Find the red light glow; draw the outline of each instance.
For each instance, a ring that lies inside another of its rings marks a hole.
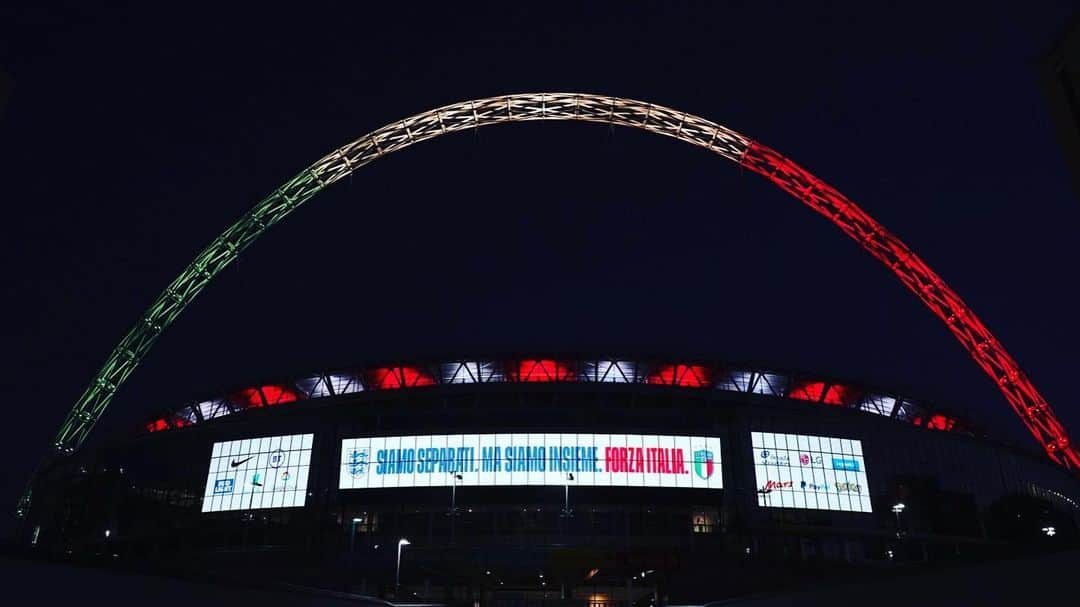
[[[298,396],[294,390],[284,386],[274,385],[265,385],[260,388],[267,404],[270,406],[291,402],[298,400]]]
[[[860,395],[860,391],[852,387],[839,384],[831,384],[826,392],[823,402],[830,405],[847,406],[852,404],[857,400]]]
[[[245,408],[259,408],[264,406],[262,398],[257,388],[247,388],[238,392],[236,396],[244,404]]]
[[[704,387],[708,385],[708,372],[705,367],[698,365],[687,365],[679,364],[660,367],[658,371],[648,377],[647,383],[652,384],[673,385],[683,387]]]
[[[264,406],[273,406],[296,401],[299,397],[297,393],[293,388],[283,385],[268,384],[258,387],[247,388],[239,391],[233,397],[234,402],[238,401],[245,408],[260,408]]]
[[[395,389],[411,387],[431,386],[435,384],[434,379],[429,375],[413,367],[384,367],[371,370],[372,384],[376,389]]]
[[[950,431],[956,426],[956,420],[941,414],[932,414],[926,421],[924,427],[928,429],[944,431]],[[922,425],[922,418],[916,418],[913,422],[914,425]]]
[[[146,426],[148,432],[154,432],[163,431],[168,429],[168,425],[164,419],[157,419]]]
[[[518,372],[518,380],[522,382],[544,382],[565,381],[572,378],[568,366],[553,360],[548,360],[524,360],[519,363]]]
[[[788,398],[821,403],[836,406],[846,406],[852,403],[857,397],[857,391],[853,388],[839,384],[831,384],[827,385],[823,382],[815,381],[797,384],[788,394]]]

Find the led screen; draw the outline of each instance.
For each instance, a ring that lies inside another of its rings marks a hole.
[[[761,432],[752,432],[758,506],[771,507],[867,512],[872,511],[861,441],[842,438]]]
[[[310,463],[313,434],[302,434],[217,442],[213,446],[202,506],[203,512],[273,508],[301,507],[305,504]]]
[[[556,485],[694,488],[720,489],[722,484],[720,439],[712,437],[668,436],[627,434],[523,434],[478,434],[360,438],[343,440],[339,485],[340,489],[396,487],[473,486]]]

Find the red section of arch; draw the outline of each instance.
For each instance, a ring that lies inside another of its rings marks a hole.
[[[767,147],[751,141],[739,164],[760,174],[834,223],[837,227],[890,269],[931,311],[941,319],[984,372],[996,383],[1010,405],[1052,460],[1070,469],[1080,469],[1080,453],[1071,442],[1063,426],[1049,405],[1001,344],[954,291],[922,260],[903,243],[855,204],[836,190],[793,162]]]

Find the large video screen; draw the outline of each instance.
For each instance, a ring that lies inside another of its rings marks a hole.
[[[218,442],[213,445],[201,512],[209,512],[271,508],[301,507],[305,505],[312,447],[313,433]]]
[[[861,441],[843,438],[762,432],[752,432],[758,506],[769,507],[811,509],[862,512],[872,512],[867,476]]]
[[[342,443],[339,489],[358,489],[396,487],[466,486],[503,486],[548,485],[654,487],[721,489],[722,484],[720,439],[714,437],[619,434],[516,433],[381,437],[345,439]]]

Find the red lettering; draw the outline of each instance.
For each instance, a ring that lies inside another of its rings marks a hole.
[[[659,457],[660,471],[662,473],[669,473],[668,464],[668,453],[666,448],[661,448],[659,451],[660,459]]]
[[[610,446],[606,446],[604,449],[604,455],[605,467],[607,472],[613,472],[612,450]]]
[[[635,448],[635,454],[637,473],[644,473],[643,449],[641,448]]]

